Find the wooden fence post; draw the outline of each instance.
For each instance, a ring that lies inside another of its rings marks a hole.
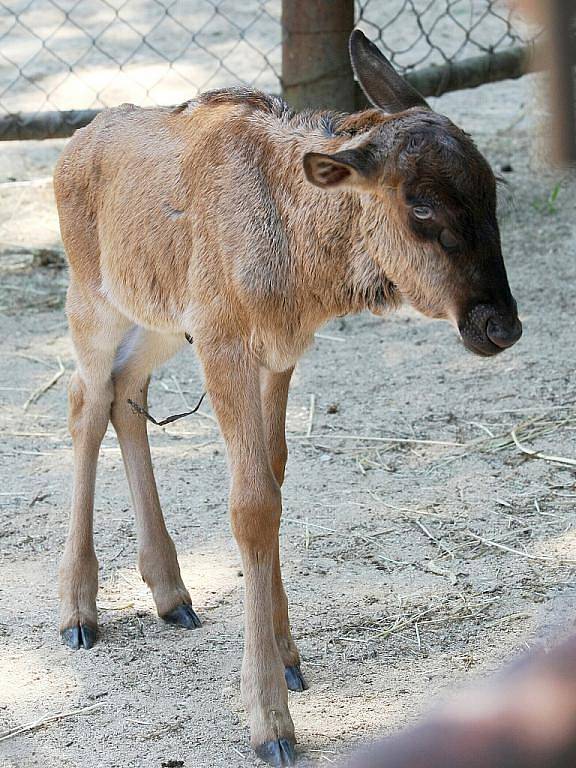
[[[354,0],[282,0],[282,90],[284,98],[294,109],[317,108],[327,108],[345,111],[353,111],[355,107],[355,90],[348,49],[348,39],[354,25]]]

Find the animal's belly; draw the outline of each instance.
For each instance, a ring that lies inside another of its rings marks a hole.
[[[118,258],[107,258],[104,253],[101,263],[102,281],[100,291],[105,298],[123,314],[139,325],[151,329],[167,332],[179,332],[183,330],[183,322],[186,305],[186,281],[157,268],[158,264],[147,264],[137,259],[122,260]]]

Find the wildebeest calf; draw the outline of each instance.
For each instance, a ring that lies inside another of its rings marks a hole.
[[[434,113],[358,30],[351,36],[351,55],[357,78],[375,108],[349,115],[324,112],[294,114],[281,99],[243,88],[209,92],[176,108],[140,109],[128,104],[104,112],[72,138],[56,168],[55,185],[62,235],[71,267],[67,312],[78,364],[69,386],[69,421],[74,449],[74,484],[70,530],[60,570],[61,634],[68,646],[90,648],[96,638],[98,570],[92,535],[94,487],[99,447],[110,418],[118,435],[137,519],[140,570],[153,595],[160,617],[188,628],[199,626],[159,504],[144,419],[134,413],[129,398],[145,409],[150,372],[175,354],[190,333],[203,368],[207,390],[227,447],[232,480],[230,498],[232,528],[242,555],[245,579],[245,648],[242,672],[242,692],[256,753],[275,766],[293,763],[295,737],[286,691],[305,689],[298,651],[291,636],[278,550],[282,482],[287,454],[284,429],[289,382],[294,365],[313,340],[314,332],[332,317],[368,309],[379,314],[407,301],[427,316],[450,320],[468,348],[487,357],[513,344],[522,333],[502,258],[496,212],[496,182],[489,166],[468,136],[445,117]]]

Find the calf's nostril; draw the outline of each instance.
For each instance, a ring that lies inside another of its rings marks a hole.
[[[522,334],[522,327],[521,322],[517,319],[511,323],[504,323],[494,318],[490,318],[487,323],[486,328],[486,333],[488,337],[493,343],[502,348],[510,347],[518,341]]]

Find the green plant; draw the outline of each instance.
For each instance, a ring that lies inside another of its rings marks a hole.
[[[558,208],[556,204],[561,188],[561,182],[559,181],[554,186],[546,197],[538,198],[535,199],[532,204],[534,208],[545,215],[553,215],[558,212]]]

